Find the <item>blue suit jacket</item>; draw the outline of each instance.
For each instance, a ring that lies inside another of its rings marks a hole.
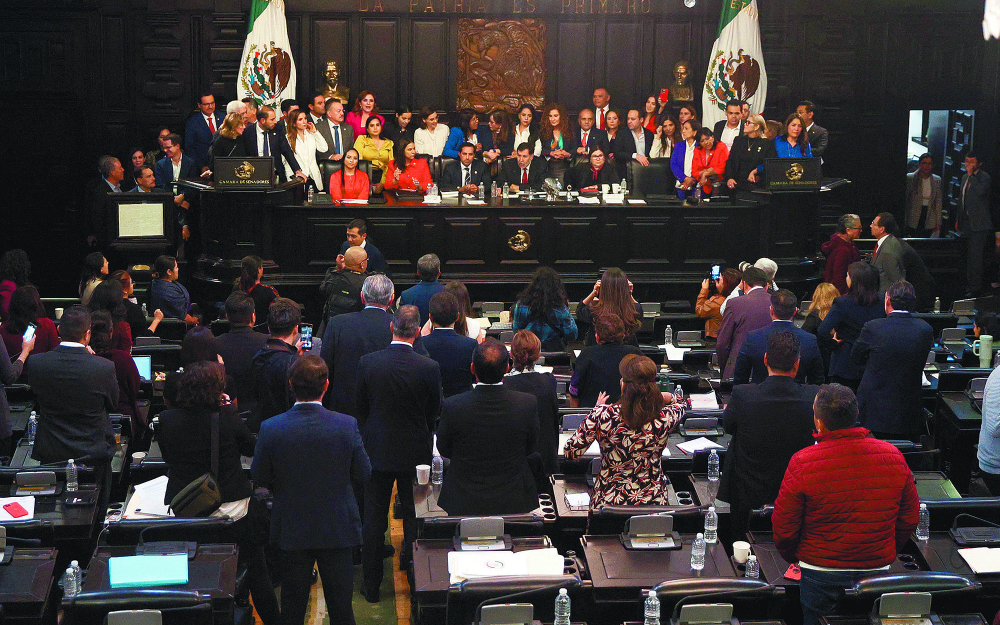
[[[174,182],[173,173],[173,165],[169,157],[165,157],[157,161],[154,171],[156,182],[156,188],[165,191],[171,191],[170,187],[170,183]],[[180,178],[198,178],[198,168],[194,159],[185,152],[181,158]]]
[[[199,111],[189,117],[185,125],[184,142],[184,149],[193,159],[198,170],[208,164],[208,153],[212,143],[213,135],[205,121],[203,115]],[[214,113],[216,131],[218,130],[225,116],[220,110]]]
[[[759,384],[769,377],[764,361],[768,338],[777,331],[790,331],[800,340],[800,363],[796,378],[797,382],[819,385],[825,382],[825,371],[822,356],[818,346],[816,336],[797,327],[790,321],[773,321],[769,326],[752,331],[748,334],[737,357],[733,380],[734,385],[750,383]]]
[[[933,342],[933,330],[929,324],[904,312],[893,312],[885,318],[872,320],[865,324],[852,352],[852,362],[865,368],[857,394],[860,424],[875,432],[894,435],[913,440],[919,435],[923,422],[921,390],[924,364]]]
[[[429,301],[433,295],[444,290],[444,284],[437,280],[431,282],[427,282],[422,280],[415,285],[403,291],[400,295],[400,305],[416,305],[420,311],[421,317],[421,324],[427,323],[429,316]]]
[[[475,379],[471,371],[472,356],[478,344],[476,340],[459,334],[454,329],[448,328],[433,329],[430,334],[423,338],[423,343],[430,357],[439,364],[444,396],[449,397],[472,389]]]
[[[330,386],[327,395],[325,404],[337,411],[355,415],[355,394],[357,378],[357,366],[362,356],[384,349],[390,345],[392,338],[390,327],[391,317],[386,311],[378,308],[370,307],[357,312],[339,315],[329,319],[322,341],[321,355],[329,367]]]
[[[263,422],[252,462],[252,474],[256,484],[269,486],[274,496],[272,515],[271,536],[283,550],[323,549],[353,547],[361,544],[361,521],[351,481],[367,482],[371,474],[371,467],[355,418],[327,410],[316,404],[296,404],[292,409]]]
[[[670,167],[673,174],[678,182],[682,182],[685,177],[684,167],[687,147],[686,141],[681,141],[674,145],[670,160]],[[686,197],[687,192],[678,189],[678,195],[683,198]],[[699,144],[695,143],[693,149]]]
[[[364,248],[368,255],[368,269],[369,273],[382,273],[391,278],[391,274],[388,269],[386,261],[380,250],[369,241]],[[345,239],[340,249],[339,254],[344,254],[349,247],[349,243]]]

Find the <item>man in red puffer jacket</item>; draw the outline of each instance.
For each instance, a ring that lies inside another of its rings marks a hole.
[[[861,234],[861,222],[859,216],[855,214],[844,214],[838,219],[836,232],[830,236],[830,240],[822,244],[821,251],[826,257],[826,264],[824,270],[824,281],[835,285],[843,296],[849,292],[846,281],[848,267],[852,263],[861,260],[861,255],[854,242]]]
[[[772,520],[775,545],[785,560],[799,563],[802,573],[800,593],[805,625],[816,625],[819,617],[833,612],[845,588],[859,579],[887,570],[918,523],[919,503],[912,474],[899,450],[889,443],[870,437],[867,429],[856,426],[859,406],[851,390],[838,384],[820,386],[813,405],[817,444],[799,451],[792,458],[785,473],[775,505]]]

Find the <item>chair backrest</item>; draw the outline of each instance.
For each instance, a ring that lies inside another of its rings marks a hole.
[[[720,602],[733,604],[736,615],[743,619],[775,617],[774,612],[779,608],[785,592],[783,587],[777,587],[759,579],[736,578],[686,578],[664,581],[653,588],[661,602],[661,613],[666,617],[680,605]]]
[[[670,159],[658,158],[660,159],[649,159],[649,166],[643,166],[635,160],[631,160],[628,165],[628,178],[627,182],[631,194],[638,198],[643,198],[648,195],[664,195],[670,192],[673,180],[673,176],[670,167]]]
[[[327,188],[330,176],[342,168],[342,161],[333,161],[328,159],[324,159],[319,162],[320,174],[325,188]],[[372,174],[372,163],[368,160],[359,160],[357,168],[365,173],[371,182]]]
[[[436,182],[439,182],[445,169],[450,163],[459,160],[451,157],[439,156],[434,158],[431,168],[432,179]]]
[[[65,598],[63,604],[65,623],[75,625],[102,625],[109,612],[125,610],[155,609],[161,612],[164,625],[178,624],[191,625],[211,625],[213,621],[213,613],[210,595],[198,591],[145,589],[115,589],[113,590],[84,592],[70,598]]]
[[[164,318],[160,323],[157,329],[156,334],[163,340],[178,341],[182,341],[188,329],[188,324],[182,319],[168,318]]]
[[[554,601],[561,588],[566,588],[573,600],[582,584],[580,578],[575,575],[562,575],[560,576],[514,577],[503,577],[472,579],[453,585],[449,589],[447,597],[446,621],[447,625],[468,625],[476,620],[476,609],[481,602],[493,599],[503,602],[500,598],[517,593],[526,593],[515,600],[520,603],[530,602],[535,606],[534,619],[546,622],[554,621]]]
[[[859,580],[851,587],[845,590],[846,596],[859,598],[876,599],[886,593],[897,592],[948,592],[949,594],[964,593],[974,594],[982,588],[981,584],[959,575],[950,573],[931,571],[919,571],[903,573],[891,573],[876,575]]]
[[[938,392],[947,392],[964,391],[968,388],[968,384],[971,379],[989,376],[993,370],[975,367],[973,368],[962,368],[946,369],[939,372],[938,379]]]
[[[566,352],[540,352],[539,360],[538,363],[548,367],[557,366],[561,366],[568,367],[570,364],[570,354]]]
[[[565,188],[567,175],[570,169],[569,161],[554,159],[549,162],[548,167],[547,178],[554,178]]]
[[[234,522],[228,517],[210,517],[204,518],[178,519],[174,518],[138,519],[122,520],[108,525],[105,536],[107,545],[137,545],[140,541],[140,535],[143,542],[166,541],[195,541],[199,543],[227,543],[225,532]]]
[[[504,533],[513,537],[535,537],[542,536],[544,532],[544,525],[543,520],[530,514],[521,514],[519,515],[503,515],[504,525]],[[425,518],[420,525],[418,538],[425,539],[440,539],[454,537],[459,524],[465,517],[447,516]]]
[[[922,500],[927,506],[930,514],[931,531],[946,531],[951,528],[956,518],[962,514],[968,514],[985,520],[992,523],[1000,524],[1000,497],[966,497],[959,499]],[[983,524],[974,520],[970,520],[960,525],[967,526],[976,526]]]

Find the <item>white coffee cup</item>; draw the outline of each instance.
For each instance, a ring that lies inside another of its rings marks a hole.
[[[431,468],[430,465],[424,464],[419,464],[421,465],[416,465],[417,483],[421,485],[425,485],[429,484]]]
[[[750,554],[750,544],[745,541],[737,541],[733,543],[733,556],[735,561],[739,564],[743,564],[747,561]]]
[[[134,452],[132,455],[132,459],[133,463],[138,463],[146,458],[146,452]]]
[[[55,315],[55,319],[61,319],[62,316],[64,311],[64,308],[55,308],[54,315]]]

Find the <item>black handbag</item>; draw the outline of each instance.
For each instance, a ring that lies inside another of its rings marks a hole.
[[[172,498],[169,506],[176,518],[189,518],[208,517],[221,506],[222,498],[216,479],[218,472],[219,438],[219,412],[211,414],[211,472],[203,474],[193,480]]]

